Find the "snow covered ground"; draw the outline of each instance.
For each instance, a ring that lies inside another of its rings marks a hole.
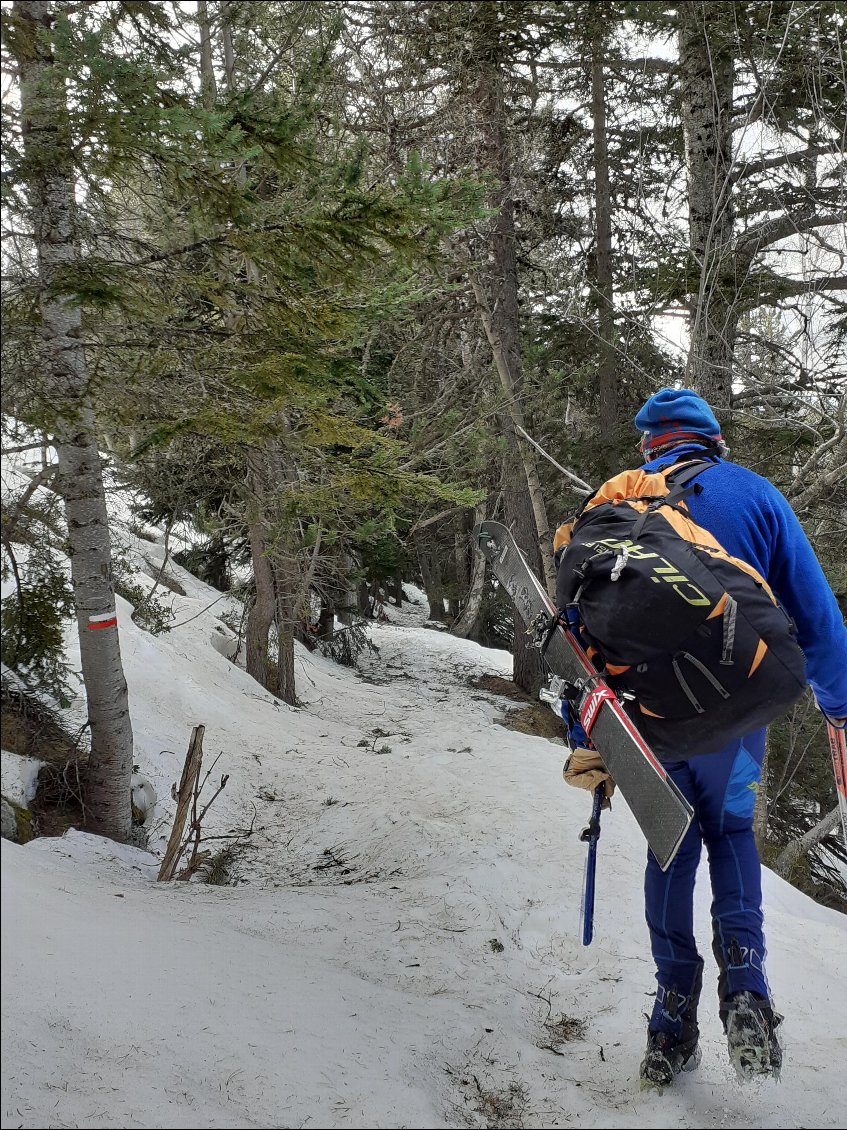
[[[2,847],[3,1127],[653,1127],[847,1127],[847,919],[816,904],[769,872],[764,877],[771,985],[785,1018],[783,1082],[740,1086],[728,1065],[717,1015],[705,870],[698,884],[698,929],[707,963],[702,1009],[703,1063],[663,1095],[639,1093],[638,1073],[654,981],[641,900],[644,843],[624,803],[616,799],[600,840],[594,944],[579,944],[579,902],[584,849],[576,834],[588,816],[589,796],[561,783],[562,746],[503,728],[497,722],[513,704],[468,685],[480,673],[509,674],[510,657],[426,628],[423,598],[371,629],[379,654],[364,656],[360,674],[298,650],[299,709],[278,703],[226,657],[235,636],[219,618],[230,602],[174,566],[187,595],[172,597],[180,626],[157,638],[134,626],[122,600],[119,613],[140,769],[159,794],[151,847],[161,853],[174,806],[171,798],[193,725],[204,723],[206,760],[231,779],[208,816],[210,835],[240,834],[233,886],[155,882],[156,857],[83,834]],[[162,558],[162,544],[137,541],[132,554],[145,553],[154,572]]]

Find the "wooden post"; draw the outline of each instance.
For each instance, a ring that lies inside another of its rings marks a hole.
[[[184,765],[177,796],[177,806],[172,829],[158,876],[158,881],[166,881],[172,879],[181,854],[184,829],[189,809],[201,768],[203,755],[202,744],[205,728],[202,724],[193,729]]]

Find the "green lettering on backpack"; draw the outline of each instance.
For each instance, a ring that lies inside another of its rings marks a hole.
[[[680,596],[688,603],[693,606],[707,606],[711,604],[709,598],[698,589],[690,582],[686,582],[686,586],[695,596],[688,596],[681,590],[680,586],[675,584],[673,587],[675,592]]]

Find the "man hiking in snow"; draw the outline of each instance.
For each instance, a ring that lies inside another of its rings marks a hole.
[[[775,1010],[766,975],[760,864],[753,831],[753,812],[765,749],[765,727],[753,725],[745,732],[712,751],[674,760],[663,758],[665,768],[694,809],[694,819],[671,866],[664,873],[649,851],[645,879],[645,908],[658,984],[641,1071],[642,1085],[668,1085],[676,1073],[699,1063],[697,1010],[704,966],[693,934],[693,900],[695,877],[704,842],[708,852],[712,893],[713,950],[719,969],[720,1012],[734,1065],[742,1078],[779,1074],[783,1056],[776,1029],[782,1019]],[[634,424],[642,434],[643,471],[654,473],[699,459],[710,463],[683,502],[693,522],[713,536],[728,555],[754,568],[796,624],[797,642],[806,660],[806,675],[822,712],[839,728],[847,724],[847,633],[837,604],[809,542],[787,501],[767,480],[729,460],[715,415],[706,402],[690,390],[665,389],[652,396],[637,414]],[[593,790],[604,779],[608,796],[615,787],[596,751],[577,747],[565,768],[568,783]],[[674,660],[680,685],[693,702],[696,673],[684,676]],[[699,733],[709,726],[709,712],[704,710]],[[727,646],[731,647],[736,624],[733,618]],[[719,679],[705,672],[716,686]]]

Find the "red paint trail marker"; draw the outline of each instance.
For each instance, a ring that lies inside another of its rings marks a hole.
[[[116,611],[92,615],[88,616],[88,630],[100,630],[117,626],[117,622]]]

